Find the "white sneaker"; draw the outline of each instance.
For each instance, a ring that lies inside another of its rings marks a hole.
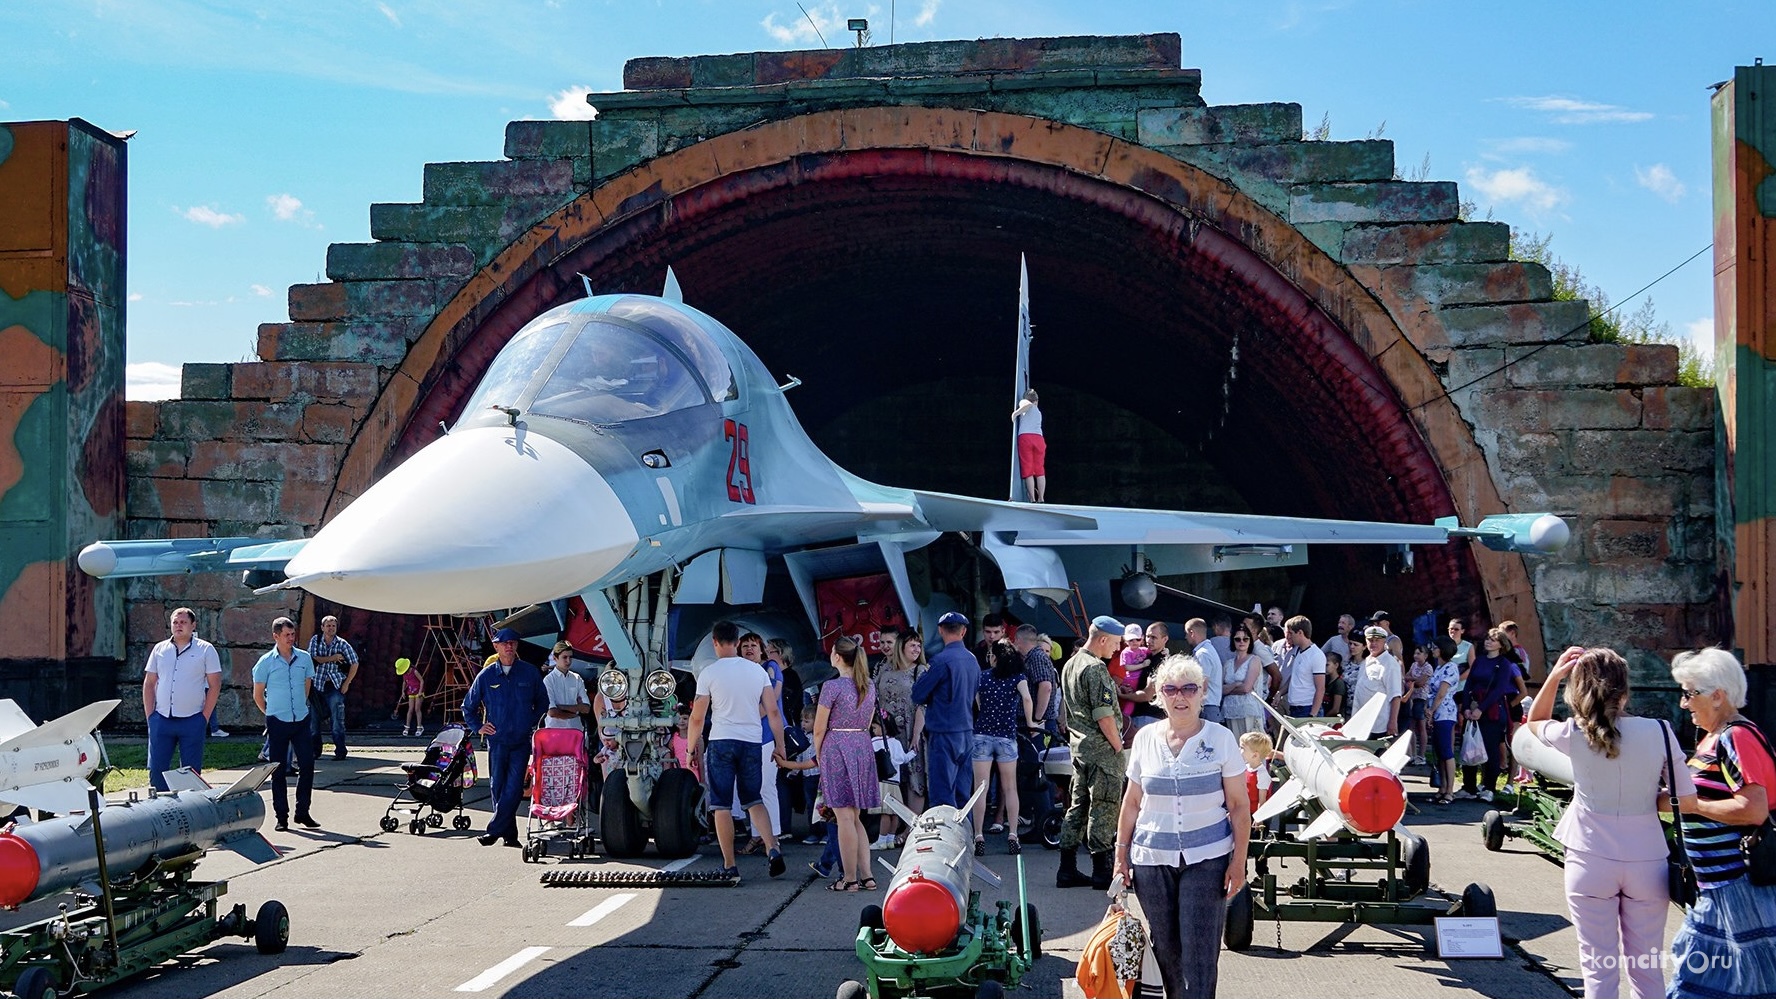
[[[875,851],[884,851],[893,849],[894,845],[894,836],[882,836],[871,842],[870,850]]]
[[[1472,800],[1477,796],[1469,791],[1462,789],[1455,792],[1452,797],[1456,799],[1465,800]]]
[[[1422,755],[1417,755],[1412,757],[1410,762],[1414,765],[1421,766],[1425,765],[1426,761]]]
[[[1492,802],[1494,796],[1491,789],[1483,789],[1479,791],[1477,796],[1479,800],[1487,802]]]

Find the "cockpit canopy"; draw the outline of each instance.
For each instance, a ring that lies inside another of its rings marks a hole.
[[[715,322],[677,304],[643,296],[611,295],[583,300],[549,310],[519,331],[494,360],[463,413],[463,420],[479,420],[490,408],[519,409],[525,416],[543,416],[595,424],[609,424],[648,418],[737,397],[736,381],[711,329]]]

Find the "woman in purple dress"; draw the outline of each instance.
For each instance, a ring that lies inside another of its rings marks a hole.
[[[860,818],[861,810],[880,806],[879,785],[870,731],[876,704],[864,648],[851,638],[841,637],[835,642],[830,661],[838,674],[821,687],[812,738],[821,773],[821,785],[827,803],[836,817],[843,878],[827,886],[834,891],[876,891],[877,883],[869,874],[869,839]]]

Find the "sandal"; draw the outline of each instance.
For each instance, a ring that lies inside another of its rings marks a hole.
[[[753,837],[739,850],[739,854],[747,856],[756,855],[764,851],[764,843],[761,837]]]
[[[826,890],[834,892],[855,892],[859,890],[859,882],[840,879],[832,882],[826,886]]]
[[[973,850],[974,856],[979,857],[985,856],[986,850],[986,840],[982,837],[977,837],[974,839]]]
[[[1016,856],[1021,853],[1021,843],[1017,835],[1012,835],[1007,837],[1007,851],[1009,855]]]
[[[873,877],[866,877],[859,882],[852,883],[864,891],[874,891],[878,890],[878,885],[876,881]]]

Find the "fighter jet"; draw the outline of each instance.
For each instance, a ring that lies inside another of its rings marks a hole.
[[[812,618],[814,581],[838,575],[888,571],[908,608],[916,608],[903,556],[949,532],[975,532],[1012,589],[1060,600],[1076,578],[1111,578],[1132,553],[1162,574],[1300,563],[1309,543],[1428,545],[1473,538],[1501,551],[1548,552],[1564,544],[1568,527],[1554,515],[1507,514],[1464,529],[1452,519],[1420,525],[1022,503],[879,485],[850,474],[821,453],[795,418],[786,392],[747,344],[717,320],[684,303],[670,272],[665,295],[596,294],[547,310],[522,328],[492,362],[456,423],[352,502],[310,539],[269,543],[257,538],[97,542],[81,552],[78,564],[94,577],[115,578],[209,570],[268,570],[280,574],[266,589],[297,587],[343,605],[404,614],[475,613],[584,596],[600,630],[609,637],[639,618],[613,588],[674,569],[672,602],[752,604],[762,599],[768,561],[782,557]]]

